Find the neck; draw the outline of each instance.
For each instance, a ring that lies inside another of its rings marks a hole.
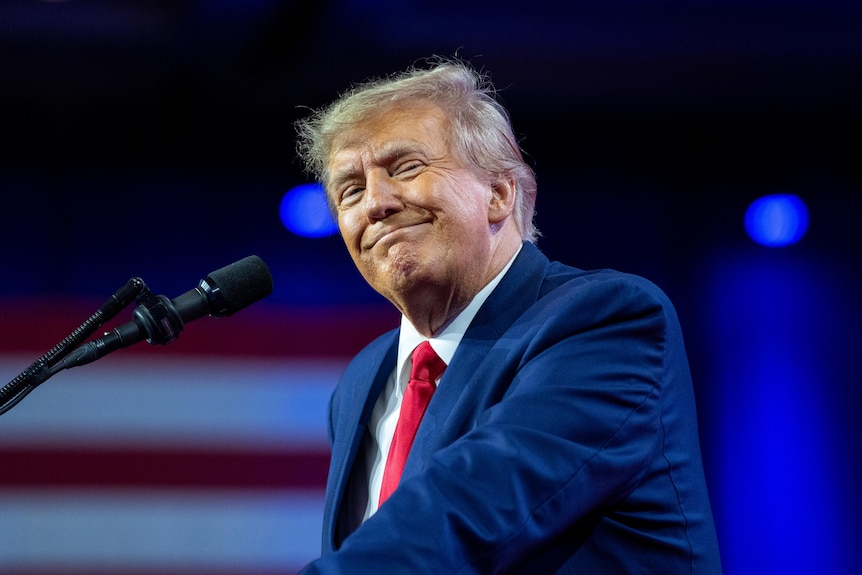
[[[406,294],[398,301],[392,301],[399,310],[423,336],[430,338],[441,331],[460,313],[466,308],[476,295],[504,269],[522,244],[519,236],[505,243],[497,246],[484,273],[476,275],[477,281],[443,285],[420,285],[410,294]]]

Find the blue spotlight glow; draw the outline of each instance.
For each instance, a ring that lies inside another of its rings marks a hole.
[[[763,245],[771,247],[781,247],[796,243],[803,237],[807,230],[809,221],[808,210],[804,203],[798,196],[790,194],[776,194],[762,197],[752,202],[745,214],[745,226],[748,234],[755,241]]]
[[[706,354],[700,389],[708,422],[703,437],[712,459],[710,488],[725,573],[774,573],[784,575],[816,573],[852,573],[858,571],[858,505],[847,500],[847,493],[855,493],[859,475],[859,460],[845,454],[858,453],[857,435],[849,432],[855,409],[844,406],[858,385],[850,372],[839,376],[846,349],[836,342],[857,329],[845,310],[854,309],[852,289],[835,268],[803,253],[791,258],[778,258],[756,251],[745,254],[735,251],[708,260],[709,270],[693,293],[701,294],[702,341]]]
[[[338,227],[331,217],[324,190],[320,184],[303,184],[287,191],[283,197],[280,206],[280,216],[283,224],[288,230],[297,235],[310,238],[319,238],[329,236],[338,232]]]

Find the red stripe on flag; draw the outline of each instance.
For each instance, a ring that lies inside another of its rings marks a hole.
[[[15,570],[13,575],[291,575],[299,572],[303,566],[267,569],[262,569],[256,566],[253,571],[236,569],[214,569],[209,566],[197,569],[193,568],[171,567],[155,567],[147,569],[124,566],[118,564],[107,568],[101,568],[89,566],[85,569],[72,567],[47,569],[20,567]],[[8,571],[0,569],[0,573],[5,575]]]
[[[321,489],[325,486],[330,454],[314,451],[302,452],[280,451],[189,451],[122,448],[86,449],[32,448],[28,449],[4,448],[0,454],[0,487],[99,487],[126,488],[151,487]]]
[[[374,338],[398,325],[399,317],[391,306],[292,308],[259,303],[235,315],[225,318],[202,318],[185,326],[175,341],[159,347],[159,353],[204,354],[258,356],[351,357]],[[4,298],[0,316],[0,348],[6,352],[33,351],[46,352],[69,335],[95,312],[102,303],[62,298]],[[97,330],[92,339],[118,325],[131,320],[131,310],[124,310],[119,316]],[[142,343],[114,353],[145,352],[153,346]]]

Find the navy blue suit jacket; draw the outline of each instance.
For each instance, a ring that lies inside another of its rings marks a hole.
[[[476,315],[442,378],[420,426],[398,489],[369,520],[360,525],[368,474],[357,457],[372,408],[395,364],[398,331],[389,332],[368,345],[348,366],[329,406],[332,457],[326,495],[322,557],[303,573],[347,574],[442,573],[607,574],[634,573],[689,574],[720,573],[721,567],[702,466],[692,384],[680,328],[673,307],[661,290],[642,278],[608,270],[584,271],[550,261],[531,244],[526,244],[508,272]]]

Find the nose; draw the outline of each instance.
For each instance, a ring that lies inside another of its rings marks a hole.
[[[365,190],[363,199],[366,214],[369,220],[376,221],[381,220],[403,209],[403,202],[400,188],[385,168],[376,168],[366,173]]]

